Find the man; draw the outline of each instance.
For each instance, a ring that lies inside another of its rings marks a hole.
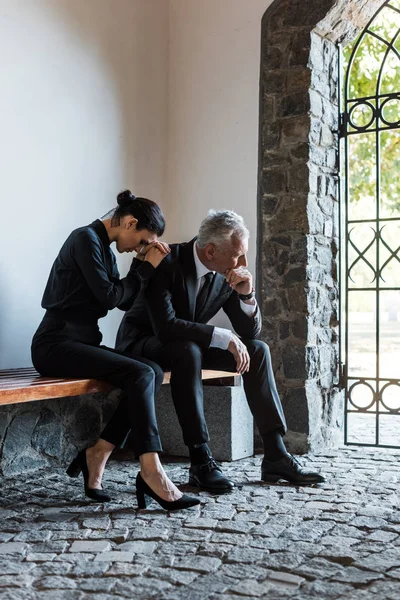
[[[211,211],[201,224],[197,238],[187,243],[175,244],[131,309],[125,314],[117,335],[117,349],[153,360],[171,372],[171,390],[174,404],[191,460],[189,482],[203,489],[219,493],[230,491],[235,485],[224,476],[214,459],[207,444],[209,438],[203,408],[202,368],[231,371],[236,371],[242,375],[247,400],[263,440],[265,453],[261,470],[262,481],[273,482],[283,479],[299,485],[317,483],[324,480],[320,474],[306,471],[287,451],[282,440],[287,426],[275,383],[268,346],[257,339],[261,331],[261,315],[255,298],[251,273],[246,269],[249,233],[242,218],[232,211]],[[206,324],[222,308],[228,316],[235,331]]]

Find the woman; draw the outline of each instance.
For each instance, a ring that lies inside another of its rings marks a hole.
[[[162,371],[156,364],[144,359],[136,360],[120,354],[114,350],[100,345],[102,338],[98,325],[98,319],[105,316],[109,310],[116,307],[126,310],[131,306],[140,289],[152,275],[155,269],[169,252],[169,247],[156,239],[164,233],[165,221],[160,208],[151,200],[136,197],[128,190],[117,196],[118,205],[111,217],[74,230],[63,245],[52,267],[41,305],[47,311],[32,341],[32,358],[35,368],[44,376],[75,378],[98,378],[109,382],[124,391],[122,402],[95,445],[81,451],[73,461],[67,471],[70,476],[78,476],[82,470],[86,496],[105,503],[111,499],[100,485],[106,462],[115,446],[120,445],[126,436],[127,420],[134,433],[137,454],[140,461],[140,472],[137,477],[137,496],[140,509],[146,505],[145,495],[151,496],[167,509],[174,510],[198,504],[200,500],[183,495],[168,478],[159,460],[158,453],[162,449],[157,427],[153,396],[164,380]],[[134,258],[127,276],[120,280],[114,253],[109,246],[114,242],[119,253],[136,251],[140,259]]]

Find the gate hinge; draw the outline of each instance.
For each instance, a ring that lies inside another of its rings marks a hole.
[[[346,113],[340,113],[339,118],[339,124],[338,133],[339,139],[346,137],[347,133],[347,117]]]
[[[347,365],[342,363],[339,368],[340,373],[339,374],[339,385],[341,389],[345,389],[347,380]]]

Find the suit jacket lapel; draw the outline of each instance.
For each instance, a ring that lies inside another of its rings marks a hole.
[[[196,294],[197,280],[197,276],[193,253],[193,246],[196,238],[193,239],[181,248],[181,260],[183,276],[187,294],[188,308],[188,319],[193,321],[195,317]]]

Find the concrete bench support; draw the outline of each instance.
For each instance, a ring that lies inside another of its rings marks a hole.
[[[223,461],[233,461],[253,455],[254,441],[253,418],[248,406],[242,386],[226,387],[206,385],[204,389],[204,400],[205,414],[210,436],[210,447],[216,460]],[[188,456],[187,448],[183,442],[181,430],[172,401],[169,385],[164,385],[157,395],[156,402],[157,417],[164,451],[167,455],[178,456]]]

